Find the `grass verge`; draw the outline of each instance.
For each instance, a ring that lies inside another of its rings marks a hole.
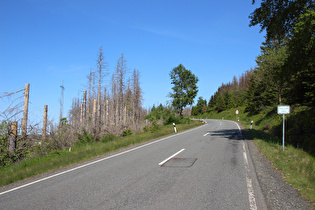
[[[57,169],[76,163],[97,157],[102,155],[107,154],[116,150],[125,148],[130,146],[148,141],[169,135],[174,133],[173,125],[165,125],[167,126],[162,126],[155,133],[149,132],[141,132],[134,135],[123,137],[118,137],[110,141],[104,143],[100,142],[93,143],[87,144],[79,144],[70,150],[56,151],[49,155],[40,158],[36,158],[22,161],[12,166],[0,169],[0,186],[4,186],[20,180],[21,180],[37,175],[53,170]],[[201,125],[202,123],[198,121],[192,121],[188,124],[180,124],[176,125],[179,132],[193,128]]]
[[[301,149],[296,148],[290,145],[286,145],[283,153],[282,143],[281,145],[278,139],[262,131],[258,130],[249,130],[248,134],[255,142],[262,154],[271,161],[274,167],[278,170],[280,170],[286,182],[293,186],[296,190],[297,189],[301,196],[312,202],[312,203],[315,208],[315,158]]]

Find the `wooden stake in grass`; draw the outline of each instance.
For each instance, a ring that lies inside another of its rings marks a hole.
[[[12,152],[12,154],[15,150],[16,146],[17,130],[17,121],[12,121],[10,126],[10,130],[9,145],[9,152]]]
[[[47,117],[48,109],[48,105],[44,105],[43,121],[42,137],[43,141],[44,140],[46,139],[47,123]]]
[[[28,112],[29,96],[29,92],[30,84],[27,83],[25,86],[24,104],[23,116],[22,127],[22,134],[24,137],[27,133],[27,128]]]

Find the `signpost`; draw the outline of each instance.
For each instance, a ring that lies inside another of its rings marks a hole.
[[[285,116],[286,114],[290,114],[290,106],[288,105],[281,105],[277,107],[277,112],[278,114],[282,114],[283,116],[283,138],[282,142],[283,146],[283,150],[284,152],[284,147],[285,131]]]

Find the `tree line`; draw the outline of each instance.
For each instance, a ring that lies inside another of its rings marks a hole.
[[[74,98],[73,101],[71,110],[69,112],[69,124],[78,130],[78,131],[84,129],[86,132],[91,133],[97,138],[109,134],[113,134],[120,135],[122,131],[128,129],[134,131],[141,129],[142,119],[146,116],[146,111],[142,109],[142,90],[140,86],[140,70],[134,69],[130,75],[127,65],[127,61],[123,53],[121,55],[117,62],[114,73],[111,76],[110,84],[104,85],[104,80],[110,77],[110,74],[107,63],[105,60],[102,47],[100,47],[95,71],[90,70],[90,72],[87,76],[88,89],[83,92],[82,98]]]
[[[220,112],[232,108],[245,105],[247,113],[256,114],[263,110],[267,106],[275,106],[280,104],[299,105],[314,107],[315,103],[315,2],[311,0],[299,0],[291,1],[287,0],[281,1],[263,0],[260,7],[255,10],[250,16],[250,26],[260,25],[262,30],[267,30],[266,41],[262,43],[261,49],[261,53],[256,60],[257,66],[241,75],[238,80],[235,75],[233,80],[227,84],[222,84],[208,102],[201,97],[199,98],[196,106],[192,107],[192,115],[198,115],[207,112],[216,111]]]

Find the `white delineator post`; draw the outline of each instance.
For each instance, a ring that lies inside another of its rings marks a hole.
[[[175,123],[173,123],[175,134],[177,132]]]

